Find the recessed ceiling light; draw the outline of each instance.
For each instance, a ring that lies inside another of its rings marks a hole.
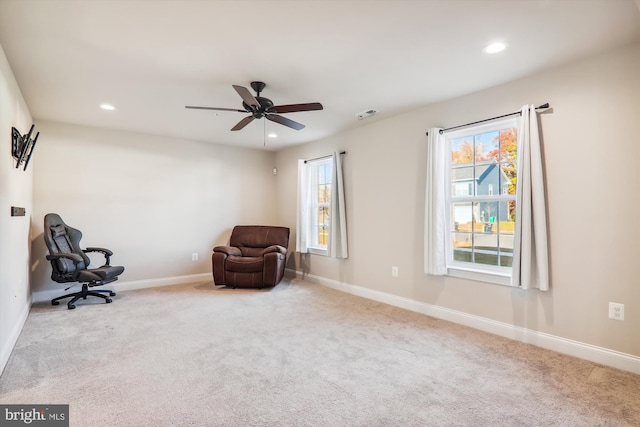
[[[267,136],[270,138],[276,138],[277,136],[277,134],[272,132],[271,134],[270,132]]]
[[[100,107],[101,109],[110,111],[115,110],[115,107],[113,105],[104,103],[105,104],[101,104]]]
[[[501,42],[497,42],[489,45],[482,50],[486,53],[487,53],[491,54],[500,52],[506,49],[507,45],[506,43]]]

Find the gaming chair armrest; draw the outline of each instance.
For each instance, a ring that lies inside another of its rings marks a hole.
[[[103,254],[105,258],[105,266],[110,266],[110,256],[114,253],[110,250],[105,248],[95,247],[89,247],[83,250],[84,253],[93,252],[99,252]]]
[[[46,255],[46,259],[50,261],[62,258],[70,259],[74,264],[74,265],[78,265],[79,263],[84,261],[82,257],[80,255],[73,253],[60,253],[62,254]]]

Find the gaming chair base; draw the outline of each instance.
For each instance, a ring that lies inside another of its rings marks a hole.
[[[70,297],[73,297],[67,304],[68,309],[75,309],[76,307],[74,303],[80,299],[87,299],[87,296],[94,296],[99,297],[105,299],[105,303],[111,303],[112,299],[108,297],[110,296],[114,296],[117,294],[111,290],[89,290],[89,284],[83,283],[81,291],[64,295],[51,300],[51,305],[59,305],[59,300]],[[110,295],[108,296],[103,294],[101,293],[106,293]]]

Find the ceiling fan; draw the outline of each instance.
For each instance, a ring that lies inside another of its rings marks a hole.
[[[242,105],[245,110],[237,109],[209,107],[191,106],[184,106],[188,109],[217,110],[215,111],[233,111],[251,114],[244,118],[233,127],[230,131],[237,131],[242,129],[255,119],[265,118],[269,120],[297,130],[302,130],[305,126],[302,124],[284,117],[278,114],[285,113],[298,112],[320,110],[324,109],[321,103],[312,103],[281,105],[274,105],[270,99],[260,96],[260,94],[266,86],[265,82],[253,81],[250,86],[256,91],[257,95],[254,97],[247,88],[233,84],[233,87],[243,100]]]

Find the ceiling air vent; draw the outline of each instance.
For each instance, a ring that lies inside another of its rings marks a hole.
[[[358,120],[362,120],[366,118],[370,117],[376,114],[378,111],[374,109],[370,109],[360,113],[356,114]]]

